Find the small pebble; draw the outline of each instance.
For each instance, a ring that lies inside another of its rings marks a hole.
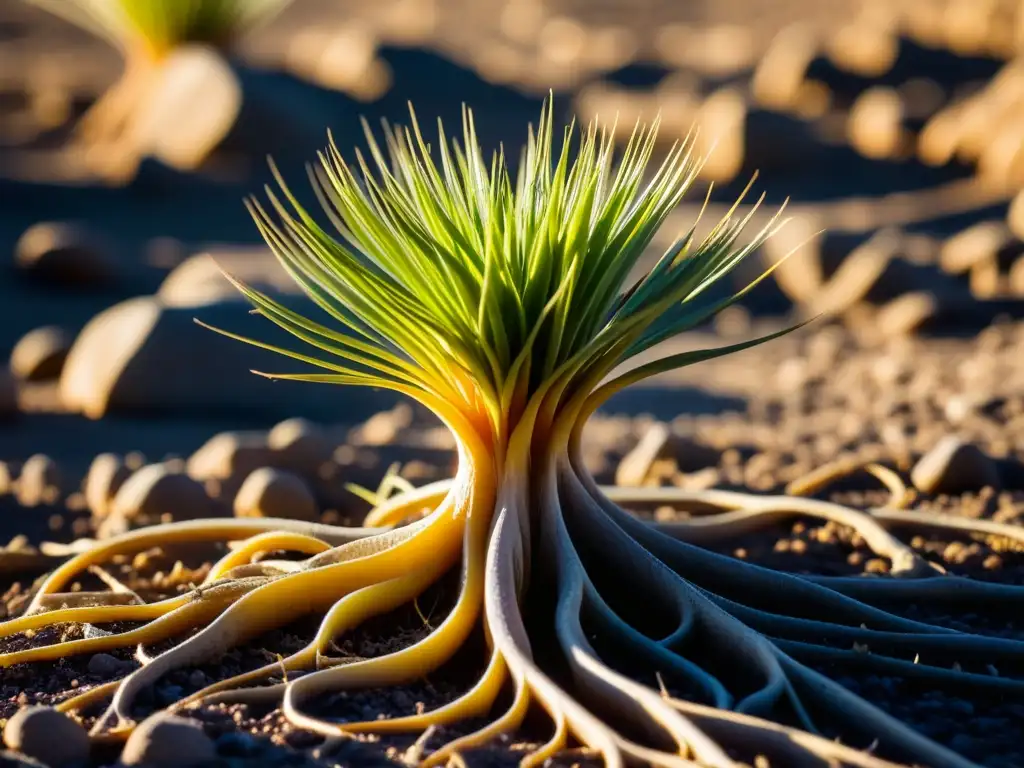
[[[112,501],[123,484],[132,475],[132,470],[128,468],[121,457],[112,453],[104,453],[96,456],[93,460],[87,473],[84,483],[84,494],[87,506],[94,516],[98,518],[105,517],[109,512]]]
[[[88,662],[87,669],[90,674],[100,677],[107,678],[112,678],[126,666],[122,661],[111,655],[106,653],[97,653],[92,656]]]
[[[271,429],[267,436],[267,444],[277,455],[282,465],[307,477],[315,476],[318,468],[331,459],[333,451],[333,447],[322,427],[305,419],[293,418],[280,423]]]
[[[146,465],[146,456],[140,451],[130,451],[125,456],[125,465],[134,472]]]
[[[864,563],[864,568],[865,572],[873,574],[885,574],[889,572],[889,565],[886,560],[879,558],[873,558]]]
[[[113,281],[116,273],[114,265],[103,248],[90,233],[73,224],[44,222],[35,225],[26,230],[16,244],[14,254],[16,266],[32,276],[51,284],[81,287],[93,287],[107,285]]]
[[[43,326],[27,333],[15,345],[12,351],[10,361],[10,371],[19,380],[33,382],[54,380],[59,378],[73,341],[71,334],[57,326]]]
[[[41,504],[52,504],[59,500],[61,493],[61,472],[55,461],[46,455],[36,454],[25,461],[17,483],[17,494],[19,503],[23,506],[37,506]]]
[[[201,482],[216,480],[223,483],[236,477],[238,485],[250,473],[259,467],[270,465],[273,460],[273,453],[267,442],[267,434],[261,431],[226,431],[213,436],[189,457],[186,467],[188,475]]]
[[[870,88],[858,97],[850,111],[848,134],[852,146],[864,156],[874,159],[890,158],[898,152],[904,139],[902,124],[904,117],[904,108],[897,92],[890,88],[878,86]]]
[[[81,725],[51,707],[39,706],[28,706],[20,709],[8,722],[3,733],[3,742],[8,748],[36,759],[54,768],[83,764],[89,755],[90,743],[88,735]]]
[[[377,413],[372,416],[352,433],[350,437],[352,442],[359,445],[376,446],[386,445],[395,441],[403,430],[411,425],[413,415],[412,410],[408,405],[403,403],[390,410]]]
[[[998,554],[992,554],[987,556],[982,563],[982,567],[987,570],[997,570],[1003,567],[1003,560]]]
[[[201,484],[182,472],[163,464],[152,464],[138,470],[127,479],[116,493],[111,506],[111,517],[118,517],[128,521],[151,522],[159,520],[166,516],[174,520],[200,519],[213,513],[214,505]]]
[[[266,467],[256,470],[246,478],[236,496],[234,503],[234,512],[237,517],[274,517],[314,521],[319,519],[319,509],[316,499],[303,479],[295,474],[282,470]]]
[[[158,713],[148,718],[138,725],[126,742],[121,757],[121,764],[125,766],[137,766],[144,765],[150,768],[187,768],[201,765],[216,759],[216,751],[213,742],[195,721],[163,713]]]

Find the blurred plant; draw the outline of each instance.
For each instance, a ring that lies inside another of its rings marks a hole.
[[[28,0],[61,16],[103,38],[123,51],[128,58],[141,57],[155,62],[160,60],[177,47],[189,43],[205,43],[219,47],[228,47],[256,23],[265,21],[285,7],[292,0]]]
[[[169,82],[166,69],[206,68],[197,75],[186,76],[190,88],[200,89],[203,83],[219,88],[208,93],[174,94],[179,103],[199,99],[218,119],[205,119],[206,126],[187,152],[170,153],[170,163],[189,168],[200,162],[235,121],[240,101],[238,84],[228,68],[214,52],[228,48],[257,23],[265,22],[285,7],[292,0],[27,0],[95,34],[120,50],[126,62],[122,78],[98,99],[79,124],[79,134],[89,151],[88,158],[99,171],[120,178],[132,174],[140,156],[148,150],[155,119],[138,119],[146,104],[157,104],[160,116],[176,111],[161,104],[161,83]],[[190,63],[170,65],[168,61],[181,51],[192,51],[181,58]],[[167,91],[182,90],[171,85]]]

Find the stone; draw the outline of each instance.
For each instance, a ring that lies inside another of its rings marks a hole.
[[[875,87],[867,90],[856,100],[849,114],[847,132],[852,147],[865,157],[873,159],[887,159],[896,156],[905,145],[907,137],[903,128],[904,110],[898,93],[893,89],[885,87]]]
[[[20,709],[10,718],[3,732],[4,744],[10,749],[24,754],[54,768],[84,764],[89,755],[90,743],[88,735],[81,725],[51,707],[41,706],[28,706]]]
[[[231,67],[213,47],[201,45],[184,45],[176,48],[165,58],[136,113],[133,124],[133,138],[141,151],[178,170],[193,170],[199,167],[216,147],[225,139],[239,115],[242,101],[241,86]]]
[[[880,77],[890,70],[895,63],[899,52],[899,42],[891,26],[868,21],[860,21],[842,25],[827,42],[826,47],[829,58],[842,70],[869,78]]]
[[[54,503],[61,497],[61,472],[56,462],[48,456],[41,454],[36,454],[27,459],[23,465],[17,483],[17,496],[19,503],[23,506],[35,506]]]
[[[1002,283],[1003,283],[998,264],[994,257],[976,264],[970,270],[968,282],[972,295],[980,299],[992,299],[1001,293]]]
[[[224,336],[197,324],[196,319],[214,327],[286,348],[300,348],[302,343],[265,319],[249,314],[250,305],[242,299],[226,300],[194,307],[166,307],[158,297],[142,296],[112,306],[89,321],[73,345],[60,380],[60,396],[65,407],[95,419],[110,413],[242,412],[275,416],[302,416],[356,422],[362,413],[378,411],[396,402],[397,395],[361,388],[348,388],[340,401],[337,388],[298,382],[272,381],[251,373],[255,370],[289,373],[310,371],[308,366]],[[312,304],[306,297],[285,297],[280,302],[298,311],[309,312]]]
[[[130,364],[146,351],[145,347],[161,316],[160,304],[150,297],[141,297],[113,306],[93,318],[83,329],[69,353],[60,380],[60,396],[64,405],[71,409],[80,411],[92,418],[102,417],[111,406],[111,400],[120,401],[129,407],[136,403],[144,406],[148,394],[162,390],[161,382],[173,377],[147,375],[130,370]]]
[[[207,494],[203,486],[182,471],[176,471],[166,464],[151,464],[140,469],[128,478],[117,492],[112,502],[110,515],[132,523],[149,524],[166,519],[175,520],[187,520],[216,515],[216,506]]]
[[[41,222],[27,229],[18,240],[14,253],[15,264],[18,269],[35,278],[50,284],[77,287],[96,287],[107,286],[116,280],[116,267],[104,248],[93,235],[75,224],[64,222]]]
[[[401,403],[393,409],[376,413],[349,434],[349,441],[355,445],[378,446],[388,445],[396,441],[401,433],[412,424],[413,412],[409,405],[405,403]]]
[[[220,433],[212,437],[190,456],[186,463],[186,471],[189,476],[215,490],[218,497],[225,500],[233,498],[241,484],[247,476],[260,467],[273,465],[276,458],[273,450],[269,447],[266,432],[255,430],[251,431],[229,431]]]
[[[112,655],[105,653],[95,653],[89,660],[87,667],[87,671],[93,675],[104,678],[112,678],[124,669],[126,664]]]
[[[294,418],[280,422],[271,429],[267,437],[268,446],[275,454],[275,465],[291,469],[307,477],[315,477],[320,467],[332,457],[334,446],[322,427],[306,419]]]
[[[192,306],[216,302],[225,299],[238,299],[239,290],[225,277],[226,273],[251,288],[267,294],[285,294],[300,295],[303,291],[279,263],[269,248],[235,248],[219,246],[191,256],[169,273],[156,294],[166,306]]]
[[[245,479],[234,500],[234,512],[236,517],[268,517],[315,521],[319,520],[319,507],[312,492],[302,478],[290,472],[268,467],[264,467],[256,470]]]
[[[94,516],[98,518],[104,517],[109,513],[112,501],[123,484],[132,474],[133,470],[128,467],[120,456],[112,453],[104,453],[96,456],[91,463],[83,485],[83,491],[87,506]]]
[[[29,332],[18,341],[13,348],[10,360],[10,370],[17,379],[30,382],[53,380],[59,377],[73,340],[72,336],[59,326],[43,326]]]
[[[216,749],[214,743],[195,721],[164,713],[159,713],[149,717],[137,726],[126,742],[120,760],[122,766],[146,766],[150,768],[188,768],[216,760]]]
[[[917,489],[930,494],[953,494],[980,490],[988,486],[997,490],[1001,488],[1001,477],[996,463],[976,446],[953,435],[948,435],[936,443],[934,447],[923,456],[911,470],[911,480]]]

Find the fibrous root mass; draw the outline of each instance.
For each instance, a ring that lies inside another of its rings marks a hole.
[[[177,522],[129,533],[73,558],[44,580],[24,615],[0,624],[3,637],[57,625],[134,623],[135,628],[1,654],[2,667],[137,645],[144,664],[125,678],[83,692],[59,705],[67,714],[110,701],[92,730],[95,737],[122,738],[132,731],[135,697],[170,671],[207,661],[259,634],[313,613],[324,617],[309,646],[261,669],[216,682],[173,705],[174,710],[225,700],[276,702],[291,723],[330,738],[365,732],[413,732],[483,716],[487,725],[424,756],[423,764],[434,765],[519,727],[530,707],[539,705],[551,719],[550,738],[522,761],[533,766],[577,742],[600,755],[605,764],[732,766],[763,754],[774,765],[886,766],[892,761],[941,766],[972,766],[969,760],[930,740],[814,669],[836,664],[919,681],[929,687],[1015,697],[1024,693],[1024,680],[964,669],[972,657],[1019,669],[1024,642],[963,632],[899,616],[899,607],[914,603],[1024,606],[1024,589],[940,573],[889,531],[898,528],[935,529],[1024,543],[1024,534],[1014,526],[899,509],[899,479],[871,467],[895,494],[892,507],[861,511],[810,498],[671,489],[600,488],[579,460],[582,419],[564,429],[555,424],[538,443],[536,414],[527,413],[511,440],[503,467],[480,466],[495,454],[462,438],[457,477],[382,500],[359,529],[268,519]],[[777,572],[702,548],[789,516],[817,518],[850,527],[892,568],[885,577],[821,577]],[[310,713],[314,698],[350,689],[411,683],[448,662],[482,623],[489,646],[490,659],[478,681],[458,698],[432,711],[367,722],[337,722]],[[236,541],[200,586],[186,594],[150,603],[119,591],[79,594],[60,592],[76,575],[113,557],[160,545],[203,541]],[[367,620],[408,604],[461,562],[460,589],[452,610],[426,637],[396,652],[354,661],[331,655],[340,636]],[[682,522],[656,523],[635,512],[651,505],[669,504],[692,513]],[[180,636],[186,638],[161,653],[149,655],[143,647]],[[274,559],[271,553],[299,553],[307,559]],[[820,735],[838,733],[849,746]]]

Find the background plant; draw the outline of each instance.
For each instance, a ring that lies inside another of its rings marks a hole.
[[[288,4],[291,0],[28,0],[57,14],[103,38],[122,51],[127,58],[144,58],[157,62],[178,46],[190,43],[205,43],[221,47],[230,46],[254,24],[265,21]]]
[[[154,147],[153,134],[161,131],[166,115],[182,111],[171,106],[156,111],[156,117],[142,115],[150,104],[160,104],[168,64],[175,54],[199,46],[187,68],[178,64],[178,84],[192,80],[184,101],[204,104],[204,116],[193,140],[194,147],[162,153],[161,160],[188,169],[200,163],[235,122],[241,100],[240,87],[230,69],[215,52],[227,49],[255,24],[266,21],[289,4],[291,0],[28,0],[104,39],[121,52],[125,63],[122,77],[95,102],[78,124],[78,134],[83,144],[85,161],[101,174],[120,180],[133,174],[140,158]],[[178,123],[168,129],[179,133],[188,127]]]

